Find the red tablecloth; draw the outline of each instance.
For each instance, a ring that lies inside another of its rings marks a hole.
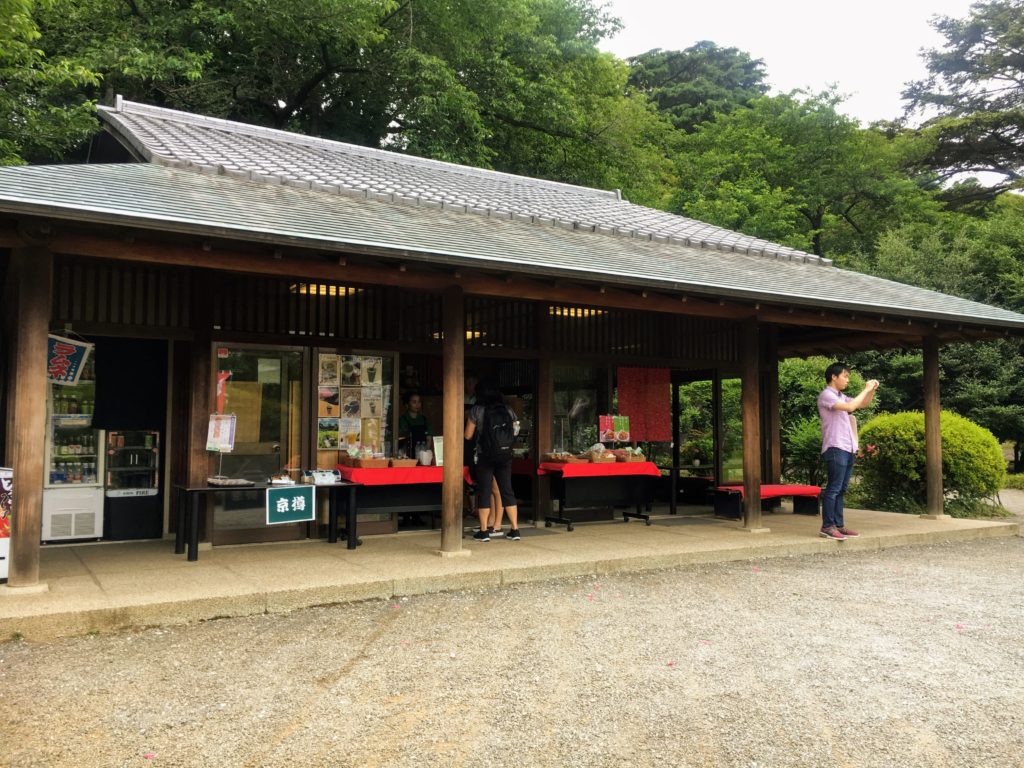
[[[805,496],[818,496],[821,490],[820,487],[811,485],[794,485],[762,484],[760,487],[760,497],[763,499],[794,495]],[[738,492],[742,497],[744,492],[742,484],[728,484],[717,487],[718,490]]]
[[[661,476],[660,469],[652,462],[638,462],[572,463],[544,462],[538,465],[537,474],[542,475],[553,473],[561,473],[564,478],[633,475]]]
[[[360,483],[366,486],[443,483],[443,466],[425,466],[374,468],[360,468],[338,465],[337,467],[343,479],[347,481]],[[463,467],[463,478],[465,482],[470,482],[467,468]]]

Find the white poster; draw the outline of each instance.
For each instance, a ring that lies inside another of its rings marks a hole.
[[[211,414],[209,422],[206,450],[213,452],[231,452],[234,446],[236,422],[236,417],[233,413],[229,415],[221,414]]]
[[[10,533],[13,511],[13,469],[0,467],[0,582],[8,579]]]

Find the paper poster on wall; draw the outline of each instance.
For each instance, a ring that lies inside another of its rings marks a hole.
[[[61,385],[76,385],[90,353],[95,345],[83,341],[79,341],[49,334],[48,339],[47,368],[47,377],[50,382]]]
[[[361,387],[342,387],[340,391],[341,415],[343,417],[351,418],[360,417],[362,412],[362,403],[363,391]]]
[[[318,416],[323,417],[339,417],[341,412],[340,407],[340,395],[338,387],[324,386],[318,387]]]
[[[321,450],[335,450],[339,448],[339,418],[318,418],[318,425],[317,447]]]
[[[339,356],[321,354],[319,357],[319,371],[318,382],[320,386],[336,387],[339,386],[339,369],[340,361]]]
[[[342,418],[340,421],[340,434],[339,432],[340,446],[343,449],[358,449],[361,439],[362,420],[358,417],[353,418]]]
[[[629,416],[599,415],[599,442],[628,442],[630,439],[629,422]]]
[[[363,418],[383,418],[384,413],[381,388],[365,387],[362,393],[362,407],[361,414]]]
[[[364,418],[361,422],[361,442],[364,447],[370,448],[374,451],[378,451],[380,446],[380,420],[376,418]]]
[[[358,356],[341,356],[341,386],[361,386],[362,382],[362,358]]]
[[[361,383],[364,387],[369,386],[380,386],[382,373],[382,358],[378,357],[371,357],[367,356],[362,358],[361,378]]]
[[[213,452],[231,452],[234,446],[236,425],[236,416],[232,414],[210,414],[206,450]]]
[[[13,514],[13,469],[0,467],[0,581],[8,581],[9,564],[10,532]]]

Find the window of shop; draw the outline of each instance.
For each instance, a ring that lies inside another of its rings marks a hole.
[[[303,431],[302,417],[304,351],[300,349],[220,344],[216,348],[216,384],[215,409],[217,413],[234,414],[236,418],[234,450],[211,458],[211,473],[263,482],[273,475],[286,474],[297,480],[303,465],[302,451]],[[218,544],[302,538],[308,531],[305,523],[269,527],[265,525],[265,506],[262,492],[237,491],[226,495],[213,513],[212,542]]]

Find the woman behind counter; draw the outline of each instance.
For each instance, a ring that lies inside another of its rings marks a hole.
[[[422,401],[419,392],[409,392],[404,397],[405,412],[399,417],[398,430],[400,448],[404,448],[409,456],[414,458],[416,446],[422,443],[426,443],[431,434],[428,422],[422,411]]]

